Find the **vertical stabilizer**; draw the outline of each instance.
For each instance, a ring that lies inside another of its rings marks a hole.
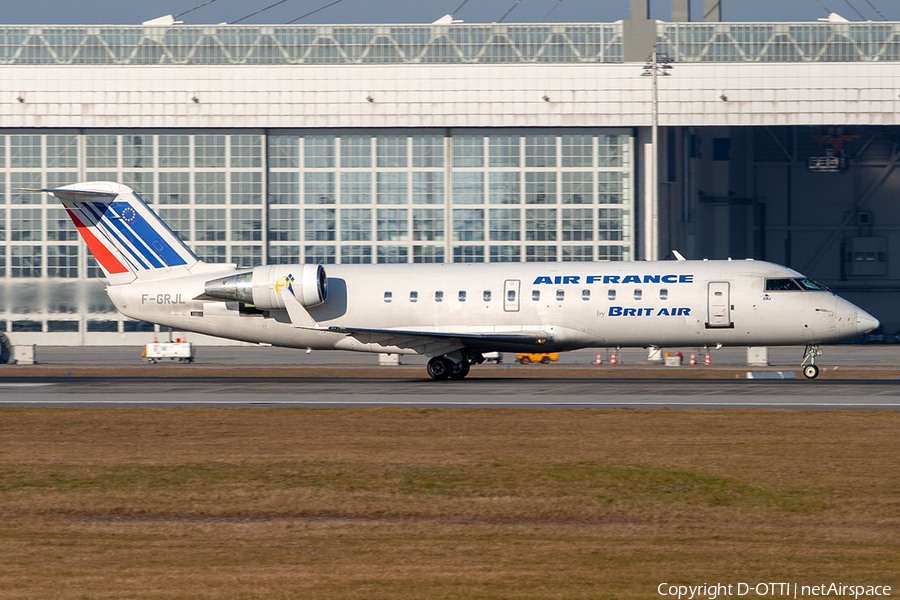
[[[61,200],[80,235],[112,285],[126,284],[135,280],[149,280],[189,275],[192,267],[201,261],[144,202],[129,186],[111,182],[87,182],[54,189],[41,189]]]

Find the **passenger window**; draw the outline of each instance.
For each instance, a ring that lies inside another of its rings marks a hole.
[[[435,302],[442,302],[443,300],[443,292],[441,291],[436,291],[434,296]]]
[[[389,304],[392,300],[392,292],[388,291],[387,290],[384,294],[384,302]]]
[[[635,289],[634,292],[634,299],[637,300],[641,300],[642,296],[642,290],[640,289]]]
[[[513,303],[516,299],[516,291],[512,289],[508,291],[507,296],[507,300]]]
[[[540,299],[540,291],[538,290],[533,290],[532,293],[532,300],[535,301],[539,301]]]
[[[564,300],[565,295],[565,291],[561,289],[556,291],[556,297],[557,301],[561,301]]]
[[[414,303],[417,302],[418,298],[418,292],[416,291],[410,291],[409,301]]]
[[[616,298],[616,293],[615,289],[609,289],[608,292],[608,300],[615,300]]]
[[[486,289],[483,293],[483,300],[486,302],[490,302],[491,298],[491,291],[487,290]]]
[[[466,292],[464,291],[459,291],[458,298],[459,302],[465,302],[466,300]]]
[[[664,288],[660,289],[660,293],[659,296],[661,300],[666,300],[668,297],[668,290]]]
[[[591,293],[589,289],[584,289],[582,292],[582,299],[586,301],[590,300]]]

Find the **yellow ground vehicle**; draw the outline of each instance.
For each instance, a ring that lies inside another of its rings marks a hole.
[[[554,361],[558,361],[558,353],[555,352],[551,353],[517,353],[516,357],[516,361],[524,365],[534,362],[539,362],[543,364],[548,364]]]

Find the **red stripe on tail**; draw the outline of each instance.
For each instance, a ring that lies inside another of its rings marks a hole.
[[[127,268],[99,241],[81,221],[69,208],[66,208],[67,212],[75,225],[79,233],[86,243],[89,249],[94,257],[108,273],[112,274],[128,272]]]

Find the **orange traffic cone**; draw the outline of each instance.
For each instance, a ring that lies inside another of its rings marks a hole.
[[[616,351],[612,351],[610,359],[610,365],[617,365],[617,362]]]
[[[705,357],[705,359],[704,364],[707,366],[711,365],[710,353],[707,350]]]
[[[601,365],[603,364],[602,353],[597,353],[596,357],[596,361],[595,364],[597,365]]]
[[[690,366],[696,366],[696,361],[695,354],[693,351],[690,356],[690,363],[689,361]]]

